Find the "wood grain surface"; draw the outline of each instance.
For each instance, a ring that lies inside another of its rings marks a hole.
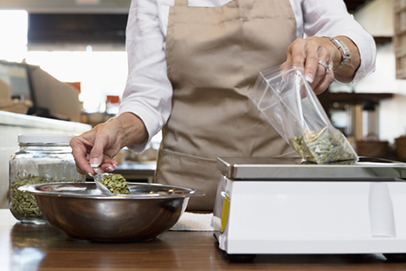
[[[49,225],[35,225],[19,223],[8,215],[5,219],[3,209],[0,213],[0,270],[4,271],[35,270],[63,271],[68,270],[171,270],[324,270],[406,270],[406,263],[389,263],[381,254],[367,255],[259,255],[251,262],[245,263],[229,261],[218,248],[212,232],[187,232],[173,231],[165,232],[152,241],[137,243],[97,243],[70,239],[63,233]]]

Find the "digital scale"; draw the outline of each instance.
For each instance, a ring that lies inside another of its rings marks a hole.
[[[389,259],[404,259],[406,254],[406,181],[406,164],[382,159],[360,157],[358,162],[324,165],[305,163],[299,158],[218,158],[218,168],[223,176],[218,189],[213,216],[213,224],[219,248],[228,255],[289,254],[359,254],[382,253]]]

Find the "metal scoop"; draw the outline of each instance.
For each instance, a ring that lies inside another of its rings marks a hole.
[[[95,172],[94,176],[93,174],[92,176],[98,189],[104,194],[109,195],[114,195],[105,185],[100,182],[100,181],[103,177],[104,172],[102,171],[100,167],[92,167]]]

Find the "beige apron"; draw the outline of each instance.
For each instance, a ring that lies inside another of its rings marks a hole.
[[[217,169],[216,157],[270,157],[280,155],[291,149],[258,111],[247,96],[247,91],[255,82],[259,71],[278,65],[285,61],[287,47],[296,37],[296,22],[289,0],[235,0],[220,7],[187,7],[187,0],[175,0],[175,5],[170,10],[166,41],[166,56],[168,68],[168,74],[173,86],[173,107],[171,115],[163,130],[163,138],[159,154],[155,180],[159,183],[202,189],[206,192],[206,196],[201,198],[192,198],[187,209],[212,211],[218,182],[221,174]]]

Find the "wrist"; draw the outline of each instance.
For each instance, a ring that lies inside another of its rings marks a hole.
[[[148,139],[148,133],[144,124],[142,120],[138,116],[134,114],[129,112],[125,112],[113,118],[114,120],[118,122],[118,131],[120,131],[120,135],[121,139],[120,141],[122,145],[121,147],[129,146],[130,145],[140,143]]]
[[[333,66],[334,70],[338,70],[344,67],[351,58],[351,54],[349,49],[345,43],[340,39],[336,37],[326,37],[336,49],[335,52],[333,59],[334,64]]]

